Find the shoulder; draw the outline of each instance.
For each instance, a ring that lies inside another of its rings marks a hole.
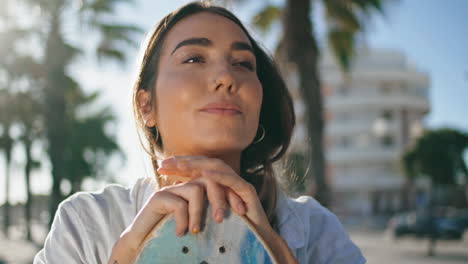
[[[295,234],[292,243],[295,247],[302,247],[306,246],[308,238],[316,238],[322,236],[330,226],[332,228],[337,225],[340,225],[335,215],[310,196],[301,196],[297,198],[288,197],[285,193],[280,192],[277,202],[278,221],[280,230],[285,230],[289,234]]]
[[[303,196],[296,198],[287,197],[285,194],[280,194],[278,201],[278,215],[281,234],[292,248],[296,248],[296,252],[307,260],[313,259],[316,261],[306,263],[345,263],[360,264],[365,262],[360,250],[350,239],[336,215],[323,206],[313,198],[309,196]],[[301,256],[296,256],[300,259]]]
[[[99,191],[93,192],[78,192],[69,197],[63,201],[60,205],[62,210],[73,210],[79,212],[87,211],[91,211],[98,208],[101,209],[106,209],[118,206],[124,204],[131,204],[130,189],[116,184],[108,185]]]
[[[132,188],[127,188],[120,185],[112,184],[107,186],[101,190],[96,192],[79,192],[69,197],[59,204],[51,229],[47,237],[43,248],[36,257],[34,263],[62,263],[58,260],[68,259],[80,263],[101,263],[105,261],[113,245],[123,231],[132,221],[137,212],[139,204],[143,203],[143,199],[148,195],[148,187],[146,179],[139,179]]]
[[[110,184],[98,191],[94,192],[79,192],[69,197],[61,203],[60,207],[64,210],[72,210],[80,214],[81,218],[88,219],[96,218],[96,213],[101,214],[107,214],[112,213],[114,219],[118,219],[120,213],[128,215],[132,213],[136,214],[140,206],[150,194],[152,189],[152,181],[148,178],[139,178],[131,188],[116,184]]]

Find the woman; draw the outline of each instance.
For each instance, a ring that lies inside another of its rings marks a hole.
[[[139,180],[130,190],[114,185],[107,187],[100,193],[79,193],[64,201],[60,206],[43,250],[36,256],[35,263],[102,263],[132,263],[136,256],[136,250],[153,226],[166,214],[173,214],[176,222],[176,233],[179,237],[186,232],[199,233],[200,217],[205,197],[208,197],[214,221],[221,222],[227,207],[240,215],[245,215],[254,225],[281,263],[365,263],[359,250],[349,239],[336,217],[310,197],[301,197],[295,200],[286,197],[277,187],[271,163],[282,157],[289,144],[295,120],[291,98],[273,62],[251,37],[238,19],[225,9],[201,3],[191,3],[165,17],[157,26],[148,41],[140,71],[134,90],[134,107],[137,123],[143,131],[148,142],[147,151],[153,162],[156,177]]]

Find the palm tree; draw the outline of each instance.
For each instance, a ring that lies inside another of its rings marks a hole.
[[[18,52],[17,44],[24,40],[31,33],[26,29],[20,27],[12,15],[11,8],[12,1],[5,1],[0,12],[0,21],[2,25],[0,29],[0,39],[9,40],[0,42],[0,73],[2,76],[0,83],[0,148],[3,152],[5,157],[5,196],[3,229],[6,236],[8,236],[8,230],[10,223],[10,205],[9,200],[10,188],[10,168],[12,161],[12,149],[14,144],[14,140],[10,134],[10,130],[15,121],[15,105],[13,102],[14,96],[13,91],[18,85],[17,81],[23,77],[27,73],[30,68],[28,64],[30,57],[22,54]]]
[[[31,171],[40,166],[40,162],[33,159],[31,152],[32,146],[34,142],[43,139],[43,120],[42,106],[39,99],[38,100],[30,90],[25,92],[19,92],[15,97],[16,112],[15,115],[22,128],[22,133],[19,139],[23,145],[26,158],[26,163],[24,168],[24,172],[26,187],[26,201],[24,209],[26,233],[26,239],[33,242],[31,228],[31,218],[32,216],[31,211],[32,203],[31,180]]]
[[[468,134],[454,129],[443,128],[437,130],[427,131],[416,141],[414,145],[405,152],[402,157],[403,168],[408,178],[413,179],[417,177],[428,177],[431,181],[431,198],[429,202],[429,213],[432,217],[434,214],[433,210],[438,202],[435,196],[435,191],[447,191],[460,182],[468,182],[468,170],[463,156],[468,147]],[[427,255],[432,256],[435,254],[435,247],[437,238],[437,234],[433,233],[430,238],[430,242]]]
[[[80,190],[82,183],[85,178],[92,177],[96,178],[105,172],[104,169],[109,156],[113,154],[119,154],[123,159],[124,157],[113,135],[109,134],[105,127],[115,122],[115,117],[109,107],[105,107],[96,112],[85,115],[87,116],[78,115],[76,110],[87,107],[95,101],[99,95],[98,91],[88,96],[83,94],[78,89],[67,97],[69,106],[74,106],[74,111],[67,112],[67,124],[69,139],[69,143],[67,144],[64,158],[67,169],[67,173],[65,177],[71,184],[71,189],[68,195]]]
[[[49,222],[51,223],[58,205],[63,198],[59,185],[67,174],[65,156],[70,138],[69,131],[67,127],[66,114],[70,107],[67,103],[66,98],[67,89],[78,85],[68,73],[67,69],[77,56],[84,53],[82,49],[84,42],[78,43],[67,40],[64,25],[80,25],[83,29],[88,30],[87,35],[93,32],[100,37],[99,43],[95,44],[97,57],[115,59],[121,62],[125,61],[125,54],[122,50],[125,44],[134,44],[132,34],[140,31],[136,26],[124,24],[118,24],[109,20],[117,7],[118,3],[132,3],[134,0],[90,0],[84,1],[62,0],[22,0],[31,7],[41,7],[42,13],[39,22],[43,37],[46,41],[44,47],[44,59],[43,64],[46,70],[46,79],[47,84],[43,94],[45,109],[45,117],[46,137],[49,145],[48,152],[52,167],[52,186],[50,208],[51,217]],[[89,39],[81,39],[85,42]],[[75,5],[80,2],[80,6]]]
[[[461,177],[465,177],[468,181],[468,171],[463,156],[464,152],[468,147],[468,134],[457,130],[446,128],[435,130],[427,131],[417,140],[413,146],[404,153],[403,158],[403,163],[405,170],[407,176],[411,178],[423,176],[430,178],[434,185],[456,185],[457,181]]]
[[[320,52],[316,37],[314,33],[314,21],[311,17],[312,11],[321,2],[325,13],[327,28],[327,39],[332,51],[345,73],[350,69],[356,35],[363,30],[366,21],[373,12],[383,13],[382,0],[324,0],[320,1],[302,0],[287,0],[284,7],[268,5],[254,17],[253,24],[263,30],[267,30],[273,22],[281,18],[283,32],[276,51],[277,59],[284,65],[289,65],[287,70],[297,73],[299,77],[299,87],[306,109],[306,115],[305,119],[308,133],[311,141],[308,153],[311,159],[310,169],[307,178],[314,178],[316,192],[314,196],[324,206],[330,206],[330,193],[325,174],[325,158],[323,145],[324,131],[324,115],[318,64]]]
[[[5,183],[4,187],[5,191],[4,213],[3,228],[5,236],[8,237],[9,234],[8,231],[10,224],[10,205],[9,201],[10,191],[10,171],[12,152],[14,141],[10,134],[10,129],[14,122],[13,117],[13,113],[12,109],[9,105],[9,103],[13,97],[9,91],[5,89],[0,89],[0,123],[2,132],[0,136],[0,148],[3,152],[5,157]]]

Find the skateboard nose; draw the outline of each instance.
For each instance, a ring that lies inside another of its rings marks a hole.
[[[209,263],[205,261],[201,261],[203,262],[200,262],[200,264],[207,264]]]

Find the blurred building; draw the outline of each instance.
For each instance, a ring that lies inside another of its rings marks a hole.
[[[430,109],[429,98],[429,79],[427,74],[420,71],[408,61],[404,55],[398,51],[362,49],[357,52],[351,73],[346,78],[329,53],[324,53],[320,66],[322,81],[322,92],[324,96],[325,118],[327,124],[325,146],[328,163],[327,176],[333,192],[333,204],[335,212],[342,215],[376,215],[390,213],[413,206],[417,199],[415,189],[408,186],[400,167],[400,158],[404,148],[423,131],[423,119]],[[297,90],[297,76],[289,74],[288,82],[294,97],[298,123],[292,145],[293,151],[304,152],[306,147],[306,130],[303,117],[305,109]],[[410,188],[412,196],[408,197]]]

